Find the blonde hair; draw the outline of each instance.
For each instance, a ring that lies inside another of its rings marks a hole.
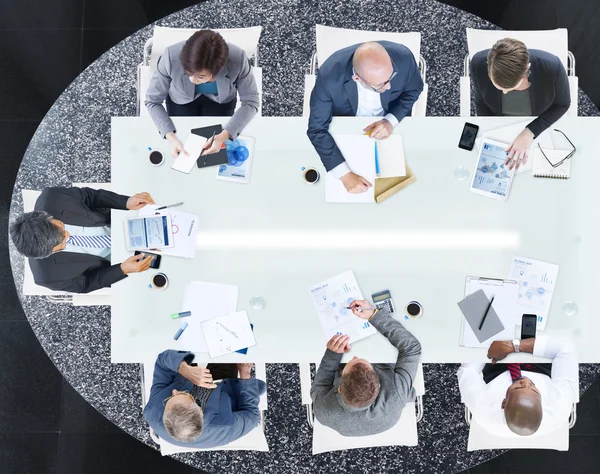
[[[518,40],[510,38],[505,38],[496,42],[489,52],[487,60],[488,64],[488,73],[493,82],[504,89],[511,89],[517,86],[524,76],[528,73],[530,57],[529,52],[525,44]]]

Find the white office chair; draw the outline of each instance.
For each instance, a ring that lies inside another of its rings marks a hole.
[[[480,30],[466,28],[467,35],[468,53],[464,60],[464,72],[460,79],[460,116],[467,117],[471,115],[471,88],[469,72],[470,61],[477,52],[491,48],[499,40],[505,38],[512,38],[522,41],[530,49],[538,49],[546,51],[559,57],[568,75],[571,98],[571,104],[566,116],[577,116],[578,110],[578,78],[575,74],[575,59],[573,55],[568,49],[568,30],[563,28],[552,30],[528,31]]]
[[[24,257],[24,270],[23,295],[30,296],[45,296],[48,301],[55,303],[69,303],[75,306],[86,306],[111,305],[110,292],[110,288],[103,288],[87,294],[78,294],[51,290],[36,284],[27,259]],[[24,213],[34,211],[35,203],[42,191],[23,189],[22,193]],[[110,189],[110,183],[73,183],[73,186],[82,187],[90,187],[96,189]]]
[[[187,39],[201,28],[175,28],[155,26],[153,36],[145,43],[142,63],[138,66],[137,83],[137,116],[150,116],[144,104],[146,94],[152,75],[155,71],[158,59],[163,53],[166,47]],[[247,28],[223,29],[215,29],[226,41],[243,48],[249,58],[254,58],[253,72],[259,93],[259,106],[258,115],[261,116],[262,104],[262,69],[258,65],[258,44],[262,29],[261,25]],[[241,102],[238,100],[236,108],[241,107]]]
[[[260,415],[260,421],[258,426],[241,438],[225,446],[213,448],[188,448],[177,446],[159,438],[157,434],[150,428],[150,433],[151,437],[160,447],[161,454],[164,456],[179,453],[202,451],[235,451],[246,450],[267,452],[269,449],[264,431],[264,413],[267,409],[267,392],[260,397],[259,403]],[[153,360],[141,365],[141,374],[142,412],[149,398],[152,384],[155,361]],[[255,364],[255,370],[256,378],[267,382],[266,375],[266,365],[264,364]],[[202,367],[206,367],[207,364],[201,364],[197,364]]]
[[[551,449],[561,451],[568,451],[569,447],[569,429],[575,425],[577,417],[576,406],[579,401],[579,392],[578,387],[575,390],[575,401],[572,406],[569,418],[564,424],[552,432],[537,436],[523,436],[515,435],[508,437],[498,436],[489,432],[474,419],[468,407],[465,404],[465,420],[469,428],[468,451],[496,449]]]
[[[421,36],[420,32],[400,33],[357,30],[316,25],[316,52],[312,55],[309,74],[305,76],[305,82],[303,116],[310,116],[310,96],[315,84],[316,78],[317,65],[322,64],[336,51],[355,44],[370,41],[386,40],[404,45],[411,51],[418,63],[424,85],[423,90],[412,109],[412,116],[424,117],[426,113],[428,86],[426,82],[426,62],[420,54]]]
[[[313,454],[350,449],[385,446],[416,446],[418,442],[417,423],[423,418],[423,402],[422,398],[425,391],[422,366],[420,363],[414,385],[417,395],[415,402],[407,403],[397,424],[390,429],[380,434],[360,437],[347,437],[342,435],[330,428],[323,425],[314,417],[310,392],[311,382],[310,363],[300,364],[300,371],[302,404],[306,406],[308,424],[313,428]]]

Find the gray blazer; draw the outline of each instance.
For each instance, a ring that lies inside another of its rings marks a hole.
[[[398,421],[407,402],[414,401],[415,395],[413,384],[417,371],[422,347],[416,338],[384,309],[371,319],[370,323],[398,349],[398,356],[395,364],[372,364],[380,382],[380,392],[375,401],[367,407],[355,408],[347,405],[338,390],[341,383],[341,371],[339,366],[342,356],[328,349],[327,350],[318,369],[310,392],[313,403],[313,410],[318,421],[345,436],[365,436],[381,433],[393,427]]]
[[[186,104],[195,100],[201,94],[196,94],[195,87],[184,70],[179,58],[185,40],[166,48],[163,54],[158,60],[157,67],[153,75],[147,91],[145,104],[162,137],[175,130],[175,126],[162,105],[168,94],[172,101],[178,104]],[[224,127],[233,138],[237,137],[258,111],[259,103],[259,94],[250,63],[243,49],[228,43],[229,49],[229,55],[227,63],[215,78],[219,95],[207,94],[208,98],[218,103],[224,103],[232,101],[239,91],[241,106]]]

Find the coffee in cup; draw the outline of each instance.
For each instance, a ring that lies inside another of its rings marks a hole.
[[[313,168],[309,168],[304,170],[304,175],[303,175],[306,182],[310,184],[316,184],[319,180],[320,176],[318,171]]]
[[[149,152],[148,158],[150,162],[153,166],[157,166],[161,165],[164,161],[164,156],[161,150],[153,149]]]
[[[405,310],[405,319],[417,319],[421,317],[423,313],[423,309],[421,305],[416,301],[411,301],[406,305]]]
[[[164,290],[168,285],[168,280],[167,276],[163,273],[160,272],[155,274],[151,277],[151,280],[150,287],[156,290]]]

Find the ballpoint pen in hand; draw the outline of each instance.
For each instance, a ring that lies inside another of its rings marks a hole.
[[[162,206],[157,208],[156,210],[162,210],[168,208],[176,207],[181,205],[185,203],[181,202],[179,202],[174,204]]]
[[[373,310],[377,309],[376,308],[370,307],[366,308],[358,307],[344,307],[344,309],[349,309],[351,310],[356,309],[358,313],[359,312]]]
[[[211,142],[209,146],[203,149],[200,155],[201,156],[203,155],[205,151],[213,146],[214,141],[216,132],[213,132],[213,134],[211,138]],[[208,158],[208,156],[207,155],[204,161],[204,165],[206,165]]]
[[[380,175],[380,171],[378,157],[378,151],[377,142],[375,139],[374,144],[375,163],[376,171],[376,176],[379,177]]]

